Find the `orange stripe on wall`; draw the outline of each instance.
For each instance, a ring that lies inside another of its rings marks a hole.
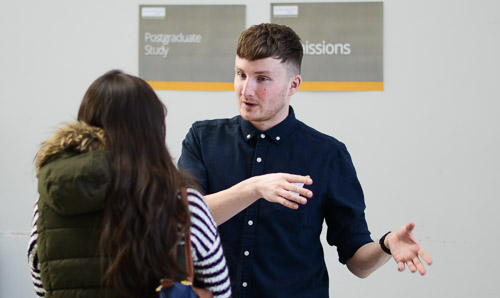
[[[189,90],[196,91],[234,91],[233,82],[187,82],[165,81],[148,81],[152,88],[156,90],[183,90],[187,91]]]
[[[301,91],[384,91],[384,82],[321,82],[303,81],[299,89]]]
[[[384,91],[384,82],[323,82],[303,81],[299,89],[301,91]],[[154,90],[176,90],[209,91],[234,91],[233,82],[186,82],[164,81],[148,81]]]

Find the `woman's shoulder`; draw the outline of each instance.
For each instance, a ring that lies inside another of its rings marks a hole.
[[[202,194],[197,190],[192,188],[187,188],[187,197],[189,205],[189,210],[191,214],[191,219],[192,225],[197,224],[203,224],[212,228],[216,227],[215,221],[212,216],[208,207],[204,199]]]
[[[190,204],[193,203],[200,202],[204,205],[206,206],[206,204],[203,198],[203,196],[199,191],[194,188],[189,187],[186,189],[187,193],[188,200]]]
[[[72,122],[70,123],[65,123],[63,126],[56,130],[52,137],[45,141],[42,145],[36,156],[36,163],[37,173],[46,164],[62,156],[72,156],[87,152],[103,150],[105,149],[105,140],[104,131],[100,128],[91,126],[83,122]]]

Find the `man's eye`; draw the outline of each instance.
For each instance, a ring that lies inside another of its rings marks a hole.
[[[237,73],[237,76],[241,78],[246,78],[246,75],[243,73]]]
[[[267,81],[270,80],[266,77],[260,77],[259,76],[258,81]]]

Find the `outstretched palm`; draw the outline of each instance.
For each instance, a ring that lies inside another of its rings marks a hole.
[[[387,241],[392,255],[395,261],[397,262],[399,271],[403,271],[406,264],[411,272],[415,272],[418,270],[421,275],[425,275],[426,270],[421,260],[421,257],[428,265],[432,265],[432,259],[428,253],[424,250],[412,234],[415,225],[413,222],[401,227],[396,231],[387,236]]]

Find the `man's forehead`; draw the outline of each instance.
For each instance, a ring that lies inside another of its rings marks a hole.
[[[280,59],[270,57],[256,60],[249,60],[236,56],[235,63],[235,69],[242,71],[255,73],[260,74],[271,73],[279,71],[285,68],[283,64],[282,64]]]

